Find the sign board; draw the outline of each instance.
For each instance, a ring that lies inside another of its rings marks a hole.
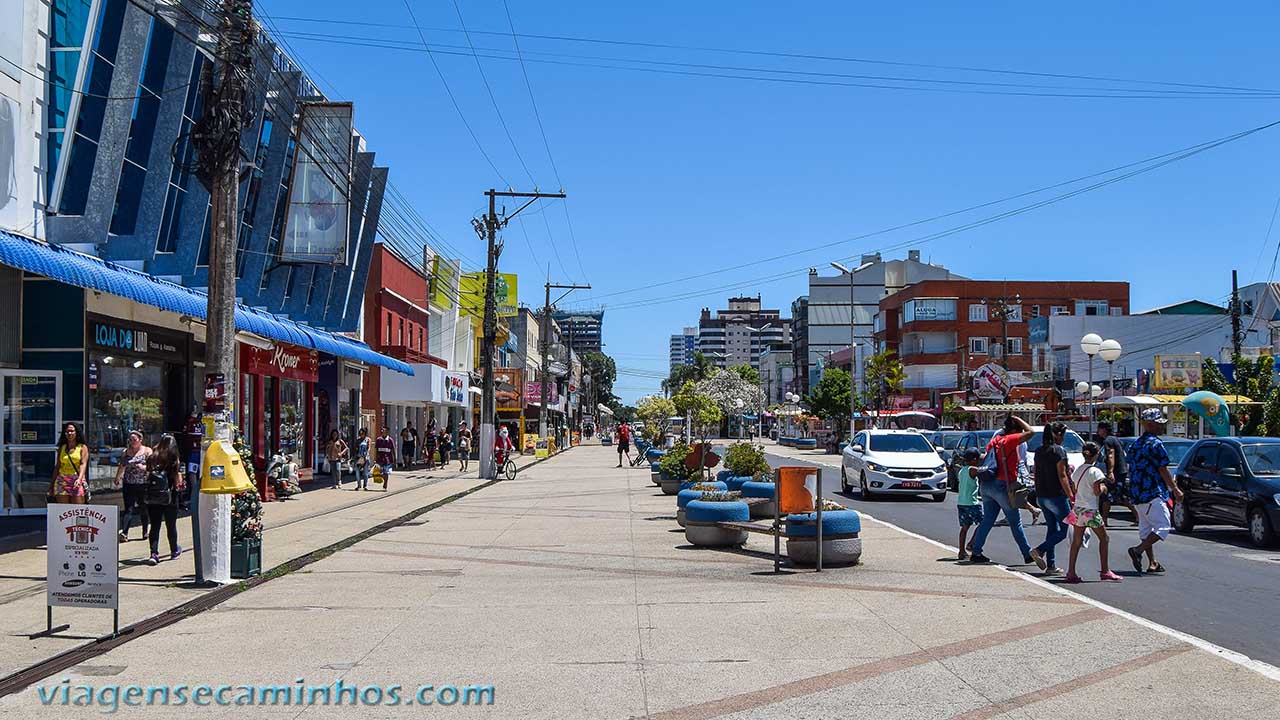
[[[1154,376],[1151,383],[1152,389],[1158,392],[1164,390],[1172,390],[1179,391],[1189,389],[1199,389],[1202,385],[1202,359],[1199,353],[1193,354],[1181,354],[1155,355],[1155,363]]]
[[[469,379],[467,373],[458,373],[448,372],[443,374],[444,390],[444,401],[450,404],[465,405],[469,386]]]
[[[119,546],[117,521],[120,510],[114,506],[70,504],[49,504],[47,508],[46,538],[47,546],[47,605],[54,606],[118,609],[119,592],[118,581]]]
[[[548,457],[549,453],[549,438],[544,436],[538,436],[535,442],[535,458],[542,459]]]
[[[352,163],[353,107],[352,103],[301,103],[298,125],[298,149],[289,186],[289,204],[283,236],[280,243],[280,262],[288,263],[346,264]]]
[[[448,311],[454,308],[454,294],[457,290],[460,269],[458,264],[437,254],[433,257],[431,270],[429,303],[431,307]]]
[[[523,368],[496,368],[494,373],[495,391],[495,406],[498,411],[519,411],[523,408],[524,372]]]
[[[541,389],[542,385],[540,381],[530,381],[525,383],[525,394],[529,404],[541,401]],[[559,403],[560,399],[555,381],[547,381],[547,401],[549,406],[555,405]]]
[[[1185,407],[1179,406],[1171,413],[1168,429],[1168,433],[1174,436],[1183,437],[1187,436],[1188,428],[1188,413]]]
[[[220,413],[226,411],[226,383],[225,376],[221,373],[207,373],[205,377],[204,394],[204,412],[208,414]]]
[[[474,318],[483,318],[485,286],[485,272],[480,272],[462,274],[459,284],[459,297],[460,311]],[[517,315],[518,309],[518,278],[516,274],[498,273],[495,277],[495,296],[498,315],[508,317]]]
[[[1028,344],[1033,345],[1046,345],[1049,341],[1049,317],[1032,317],[1028,322]]]
[[[777,471],[777,490],[779,497],[781,514],[807,513],[815,511],[815,500],[817,493],[817,469],[810,467],[779,467]]]
[[[1009,394],[1010,388],[1008,373],[1002,366],[994,363],[987,363],[972,372],[973,382],[973,391],[976,397],[983,399],[1003,399]]]
[[[297,346],[279,343],[271,351],[247,345],[241,344],[241,371],[250,374],[279,377],[310,382],[318,381],[319,362],[317,352]]]

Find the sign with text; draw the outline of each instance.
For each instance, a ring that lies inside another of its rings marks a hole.
[[[458,263],[436,255],[432,260],[429,301],[431,307],[443,310],[451,310],[454,306],[454,298],[458,290],[459,275],[460,269]]]
[[[117,523],[119,509],[114,506],[71,504],[49,504],[47,508],[46,538],[47,546],[47,605],[54,606],[118,609],[119,590],[118,581],[119,546]]]
[[[226,411],[226,382],[225,375],[221,373],[207,373],[205,377],[204,394],[204,412],[208,414],[220,413]]]
[[[530,381],[525,383],[525,395],[528,399],[529,404],[541,402],[541,382],[537,381]],[[547,402],[550,407],[559,403],[559,397],[557,388],[554,382],[548,380],[547,387]]]
[[[1153,390],[1158,392],[1162,390],[1172,390],[1199,389],[1202,385],[1202,359],[1199,353],[1192,354],[1181,354],[1155,355],[1155,363],[1154,376],[1151,383]]]
[[[482,319],[484,311],[485,279],[485,272],[475,272],[462,275],[460,279],[459,292],[460,311],[476,319]],[[495,292],[497,315],[506,317],[515,316],[518,311],[518,279],[516,274],[498,273],[495,277]]]
[[[347,248],[351,186],[353,122],[353,105],[349,103],[303,103],[299,115],[298,152],[294,163],[289,190],[289,203],[285,226],[280,245],[280,263],[345,264],[347,257]]]
[[[186,339],[183,335],[162,330],[127,325],[113,319],[90,315],[87,324],[89,341],[92,347],[111,354],[119,352],[146,356],[172,362],[186,362],[185,348]]]
[[[1010,384],[1007,370],[998,364],[992,363],[986,363],[972,373],[973,381],[973,391],[976,397],[983,399],[1003,399],[1009,394]]]
[[[523,408],[524,372],[523,368],[496,368],[494,372],[496,409],[500,411],[519,411]]]
[[[444,385],[444,401],[449,404],[462,405],[466,404],[469,385],[469,379],[467,373],[460,373],[446,372],[443,377]]]
[[[296,346],[283,344],[278,344],[272,349],[268,350],[246,345],[241,345],[242,372],[252,374],[313,382],[318,381],[318,352]]]

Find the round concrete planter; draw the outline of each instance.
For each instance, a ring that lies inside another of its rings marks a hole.
[[[749,519],[749,511],[746,503],[739,501],[715,502],[693,499],[684,508],[686,522],[685,533],[688,542],[696,546],[719,547],[737,546],[747,542],[747,532],[716,527],[702,523],[730,522],[742,522]]]
[[[703,490],[716,490],[725,491],[728,489],[726,483],[715,481],[693,480],[688,480],[680,484],[680,490],[692,489],[696,485],[701,485]]]
[[[659,485],[663,493],[667,495],[676,495],[680,489],[680,485],[685,481],[680,479],[659,474]]]
[[[770,518],[775,515],[775,487],[773,483],[746,481],[741,484],[741,491],[744,498],[765,498],[767,502],[753,503],[750,507],[750,516],[755,519]]]
[[[686,527],[686,514],[685,510],[688,503],[694,500],[702,500],[707,494],[725,491],[723,487],[713,487],[704,489],[684,488],[680,489],[677,495],[677,522],[682,527]],[[723,486],[722,483],[707,482],[701,485]]]
[[[658,462],[667,452],[651,448],[645,452],[645,457],[651,462]]]
[[[728,477],[723,479],[729,491],[740,491],[745,483],[753,480],[752,476],[733,476],[732,474]]]
[[[733,471],[725,469],[719,470],[716,475],[716,480],[718,481],[725,482],[734,475]]]
[[[847,565],[857,564],[862,553],[862,538],[838,537],[860,533],[860,516],[853,510],[825,511],[822,516],[822,526],[824,537],[822,548],[824,566]],[[817,551],[815,513],[798,514],[786,517],[786,532],[788,536],[786,548],[789,559],[797,565],[815,565]],[[825,539],[835,535],[840,539]]]

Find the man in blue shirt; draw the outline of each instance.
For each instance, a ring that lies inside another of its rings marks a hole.
[[[1138,515],[1140,544],[1127,550],[1134,568],[1140,575],[1143,571],[1141,557],[1145,553],[1148,559],[1147,572],[1160,573],[1165,570],[1155,557],[1153,549],[1156,543],[1166,538],[1172,528],[1168,502],[1170,495],[1178,502],[1183,495],[1168,470],[1169,456],[1159,437],[1169,421],[1162,409],[1152,408],[1142,412],[1144,433],[1130,448],[1127,457],[1129,469],[1129,490]]]

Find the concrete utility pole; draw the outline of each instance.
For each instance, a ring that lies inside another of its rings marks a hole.
[[[1232,332],[1233,362],[1235,364],[1237,358],[1241,355],[1242,349],[1242,329],[1241,308],[1238,289],[1238,271],[1232,270],[1231,316]]]
[[[545,291],[544,304],[540,334],[540,351],[542,358],[542,365],[540,373],[540,397],[539,416],[540,434],[545,437],[547,431],[550,427],[550,414],[547,407],[548,395],[548,380],[550,364],[549,357],[551,320],[550,316],[552,304],[550,294],[552,289],[562,289],[566,291],[556,300],[556,304],[574,290],[579,289],[591,289],[591,285],[561,284],[554,284],[549,282],[544,285]],[[567,359],[571,373],[571,347]]]
[[[497,263],[503,247],[497,239],[497,232],[513,218],[534,202],[542,198],[566,198],[565,193],[520,192],[491,189],[484,194],[488,197],[488,212],[483,220],[473,220],[473,227],[487,240],[487,260],[482,345],[482,366],[483,378],[480,438],[480,478],[493,480],[497,475],[497,469],[493,460],[496,415],[494,373],[494,356],[497,325],[496,288]],[[498,197],[509,198],[527,198],[526,202],[512,214],[499,216],[496,201]]]
[[[204,437],[205,447],[210,440],[231,440],[231,420],[238,397],[235,358],[236,236],[239,224],[238,192],[241,157],[241,132],[249,123],[252,115],[245,106],[247,78],[251,75],[254,37],[251,0],[223,0],[216,60],[206,65],[201,80],[204,87],[204,112],[195,124],[190,138],[196,154],[196,175],[210,191],[212,226],[210,236],[206,322],[206,382],[208,387],[213,376],[221,385],[226,409],[214,415],[214,437]],[[200,492],[194,492],[192,518],[195,540],[194,556],[197,582],[206,581],[205,559],[218,548],[205,547],[201,539]],[[230,511],[226,495],[203,501],[217,503],[210,518],[215,526],[229,525]],[[211,566],[215,575],[223,575],[216,560]],[[230,576],[207,578],[228,582]]]

